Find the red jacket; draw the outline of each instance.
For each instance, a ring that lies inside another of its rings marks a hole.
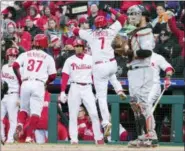
[[[175,36],[177,37],[179,44],[180,45],[182,49],[181,54],[184,58],[185,54],[185,42],[184,31],[181,30],[177,28],[175,17],[172,17],[172,18],[168,20],[168,22],[170,29]]]
[[[19,41],[18,45],[21,46],[27,51],[31,50],[31,45],[32,37],[30,33],[26,31],[23,31],[22,35],[20,35],[20,43]]]

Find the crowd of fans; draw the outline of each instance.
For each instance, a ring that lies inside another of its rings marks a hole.
[[[5,55],[8,48],[13,47],[17,48],[20,53],[31,50],[33,38],[36,34],[41,33],[46,34],[49,40],[49,46],[45,51],[55,59],[58,75],[61,75],[62,68],[66,59],[75,53],[73,45],[73,41],[77,38],[73,33],[71,29],[75,26],[84,29],[94,29],[94,19],[100,14],[105,16],[109,25],[111,25],[114,21],[116,17],[112,14],[108,14],[101,9],[101,6],[105,3],[109,4],[111,7],[115,8],[122,13],[126,13],[128,8],[133,5],[140,4],[145,6],[150,13],[150,20],[156,42],[155,52],[164,56],[167,61],[171,63],[175,70],[174,77],[182,77],[184,72],[185,40],[184,36],[185,20],[185,2],[175,1],[164,1],[166,2],[158,1],[114,1],[110,2],[98,1],[99,0],[93,1],[82,2],[68,1],[23,1],[15,1],[11,6],[7,6],[1,13],[2,17],[1,21],[2,43],[1,51],[2,55],[2,65],[7,62]],[[81,108],[79,115],[79,137],[83,140],[92,140],[93,138],[92,126],[91,122],[86,114],[84,107]],[[127,67],[126,69],[127,58],[115,52],[115,57],[118,64],[117,77],[127,77]],[[68,120],[64,118],[59,112],[62,118],[62,124],[59,122],[58,131],[63,131],[63,136],[59,136],[59,139],[64,140],[68,140]],[[122,38],[129,39],[129,33],[136,28],[132,23],[127,22],[123,27],[119,34]],[[78,4],[82,6],[86,5],[87,9],[76,15],[70,12],[70,8]],[[128,132],[120,125],[121,132],[120,137],[121,140],[128,140]],[[85,48],[86,53],[91,54],[91,51],[87,44]],[[47,126],[45,125],[43,130],[47,130]],[[42,119],[47,121],[49,119]],[[42,125],[41,128],[37,128],[42,130]],[[59,121],[61,121],[59,117]]]
[[[2,15],[3,19],[1,23],[2,39],[2,57],[3,57],[8,47],[17,47],[20,53],[31,50],[32,42],[34,36],[39,33],[44,33],[48,36],[49,42],[49,48],[45,51],[54,57],[59,75],[66,59],[70,56],[74,54],[73,41],[77,38],[71,30],[73,26],[85,29],[89,28],[94,29],[94,20],[96,16],[101,14],[105,16],[109,25],[113,23],[115,19],[115,16],[102,11],[101,6],[106,2],[100,1],[89,1],[85,2],[63,1],[15,1],[13,5],[2,10]],[[154,51],[164,56],[172,65],[175,69],[174,77],[181,77],[183,72],[184,51],[184,25],[185,15],[184,2],[176,1],[177,2],[169,1],[162,2],[160,1],[153,2],[141,1],[131,1],[133,2],[125,1],[118,1],[116,2],[108,2],[111,7],[115,8],[122,13],[126,13],[129,7],[136,4],[141,4],[145,6],[150,13],[150,21],[156,41],[156,47]],[[126,67],[127,58],[126,58],[115,53],[118,64],[118,68],[117,77],[126,77],[127,70]],[[135,29],[135,26],[131,23],[127,22],[119,34],[124,38],[128,39],[129,33]],[[86,6],[87,10],[76,15],[68,11],[76,4]],[[88,54],[92,52],[86,44],[86,50]],[[4,57],[2,63],[7,62]]]

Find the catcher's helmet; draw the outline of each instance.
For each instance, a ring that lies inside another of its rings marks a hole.
[[[19,52],[17,48],[9,48],[8,50],[7,48],[6,55],[7,60],[8,58],[8,56],[18,56]]]
[[[96,28],[100,28],[108,26],[107,25],[107,21],[105,17],[103,16],[97,16],[95,19],[95,24]]]
[[[83,46],[84,48],[84,44],[85,45],[83,40],[79,39],[76,39],[73,43],[74,48],[76,46]]]
[[[34,37],[33,44],[34,46],[38,46],[43,48],[47,48],[48,46],[48,39],[46,35],[44,34],[38,34]]]

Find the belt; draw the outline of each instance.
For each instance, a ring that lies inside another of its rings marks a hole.
[[[96,64],[100,64],[104,63],[111,62],[115,60],[115,58],[112,58],[107,61],[98,61],[94,63]]]
[[[128,70],[133,70],[141,68],[146,68],[150,66],[133,66],[135,67],[130,66],[126,68],[128,68]]]
[[[45,82],[41,80],[36,78],[36,79],[33,80],[38,81],[43,83]],[[25,81],[29,81],[31,79],[27,78],[22,80],[24,82]]]
[[[93,83],[84,83],[74,82],[70,82],[76,84],[83,86],[90,85]]]
[[[20,92],[10,92],[7,94],[12,94],[17,93],[18,94]]]

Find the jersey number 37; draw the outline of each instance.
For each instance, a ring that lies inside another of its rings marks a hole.
[[[29,62],[28,63],[27,70],[29,71],[33,71],[38,72],[40,69],[42,65],[43,61],[42,60],[38,60],[31,59],[27,61]]]

